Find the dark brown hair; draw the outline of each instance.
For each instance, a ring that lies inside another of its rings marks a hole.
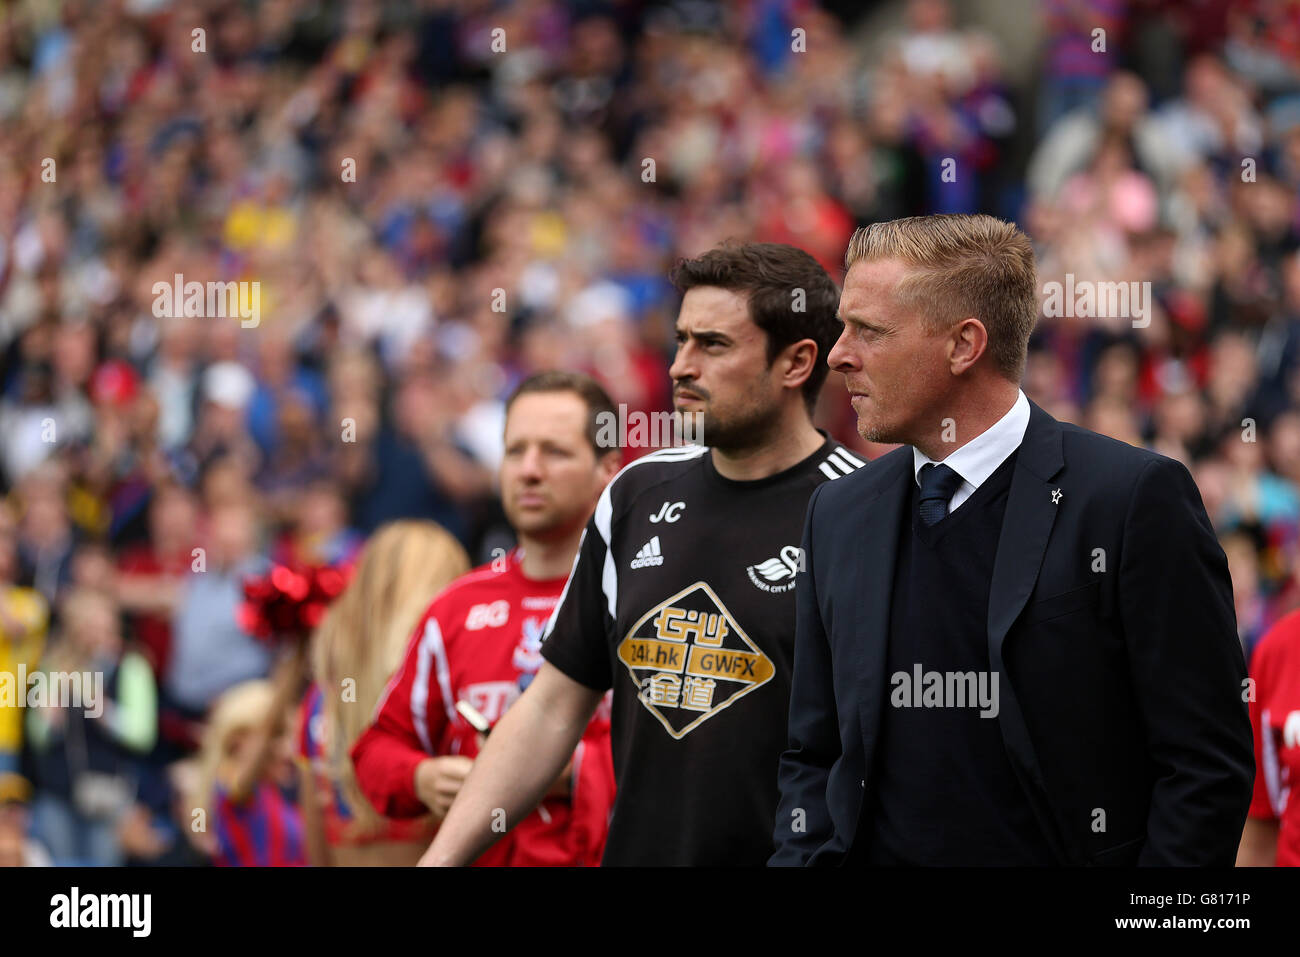
[[[781,350],[803,339],[812,339],[818,348],[812,371],[801,389],[810,412],[830,370],[825,358],[841,332],[836,315],[840,292],[822,266],[807,252],[786,244],[726,242],[696,258],[679,261],[670,277],[681,294],[697,287],[716,287],[746,295],[751,319],[766,335],[769,366]]]
[[[581,373],[555,370],[536,373],[523,380],[512,392],[506,402],[505,409],[507,414],[514,403],[521,395],[542,393],[571,392],[583,400],[588,410],[586,436],[598,459],[609,452],[617,450],[617,445],[603,445],[598,442],[601,421],[607,417],[617,420],[617,411],[611,398],[602,386],[591,377]]]

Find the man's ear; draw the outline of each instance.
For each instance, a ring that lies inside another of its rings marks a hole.
[[[784,359],[789,364],[783,375],[783,385],[793,388],[801,388],[811,374],[818,359],[818,347],[813,339],[803,339],[789,345],[783,352]]]
[[[966,317],[959,322],[953,330],[949,357],[951,373],[959,376],[973,366],[988,349],[988,335],[984,324],[976,317]]]

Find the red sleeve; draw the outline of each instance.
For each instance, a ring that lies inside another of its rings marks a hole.
[[[437,614],[441,604],[435,601],[414,631],[401,668],[395,673],[377,707],[374,720],[358,739],[350,752],[361,790],[380,814],[395,819],[419,817],[429,810],[416,796],[414,776],[417,764],[433,754],[446,722],[443,700],[436,674],[438,663],[447,660]],[[412,709],[413,696],[415,692],[424,713],[422,741]]]
[[[1255,694],[1248,703],[1254,746],[1256,769],[1252,799],[1248,813],[1248,817],[1272,821],[1277,816],[1271,802],[1267,783],[1270,771],[1277,771],[1266,766],[1271,756],[1266,754],[1262,713],[1267,704],[1266,691],[1274,673],[1273,646],[1277,643],[1261,641],[1252,658],[1251,668]]]
[[[575,853],[575,864],[588,866],[598,866],[602,857],[615,795],[615,784],[609,720],[598,717],[592,721],[574,753],[574,780],[572,792],[571,845]]]

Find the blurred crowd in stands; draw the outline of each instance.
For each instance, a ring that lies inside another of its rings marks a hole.
[[[1053,415],[1180,459],[1192,470],[1229,558],[1244,649],[1300,597],[1300,5],[1282,0],[1043,0],[1033,70],[1011,70],[1004,44],[947,0],[905,0],[884,36],[861,29],[862,16],[797,0],[714,4],[532,0],[260,0],[15,0],[0,12],[0,668],[105,673],[110,718],[73,718],[56,708],[0,708],[0,862],[200,863],[211,851],[193,839],[187,794],[204,717],[223,692],[271,674],[272,651],[239,628],[240,577],[274,562],[349,563],[373,531],[400,517],[438,522],[480,563],[511,542],[494,494],[505,395],[526,374],[551,367],[589,371],[631,412],[668,410],[676,297],[666,275],[674,262],[729,238],[790,243],[810,251],[838,280],[851,231],[870,221],[933,212],[990,212],[1021,223],[1036,243],[1042,280],[1149,281],[1153,300],[1147,325],[1127,317],[1042,319],[1023,388]],[[258,282],[261,320],[157,316],[155,286],[184,281]],[[868,455],[837,376],[831,376],[818,413],[822,426]]]

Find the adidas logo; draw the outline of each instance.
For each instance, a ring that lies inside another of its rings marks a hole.
[[[631,569],[638,569],[644,567],[662,565],[664,561],[658,536],[653,536],[637,553],[630,563]]]

